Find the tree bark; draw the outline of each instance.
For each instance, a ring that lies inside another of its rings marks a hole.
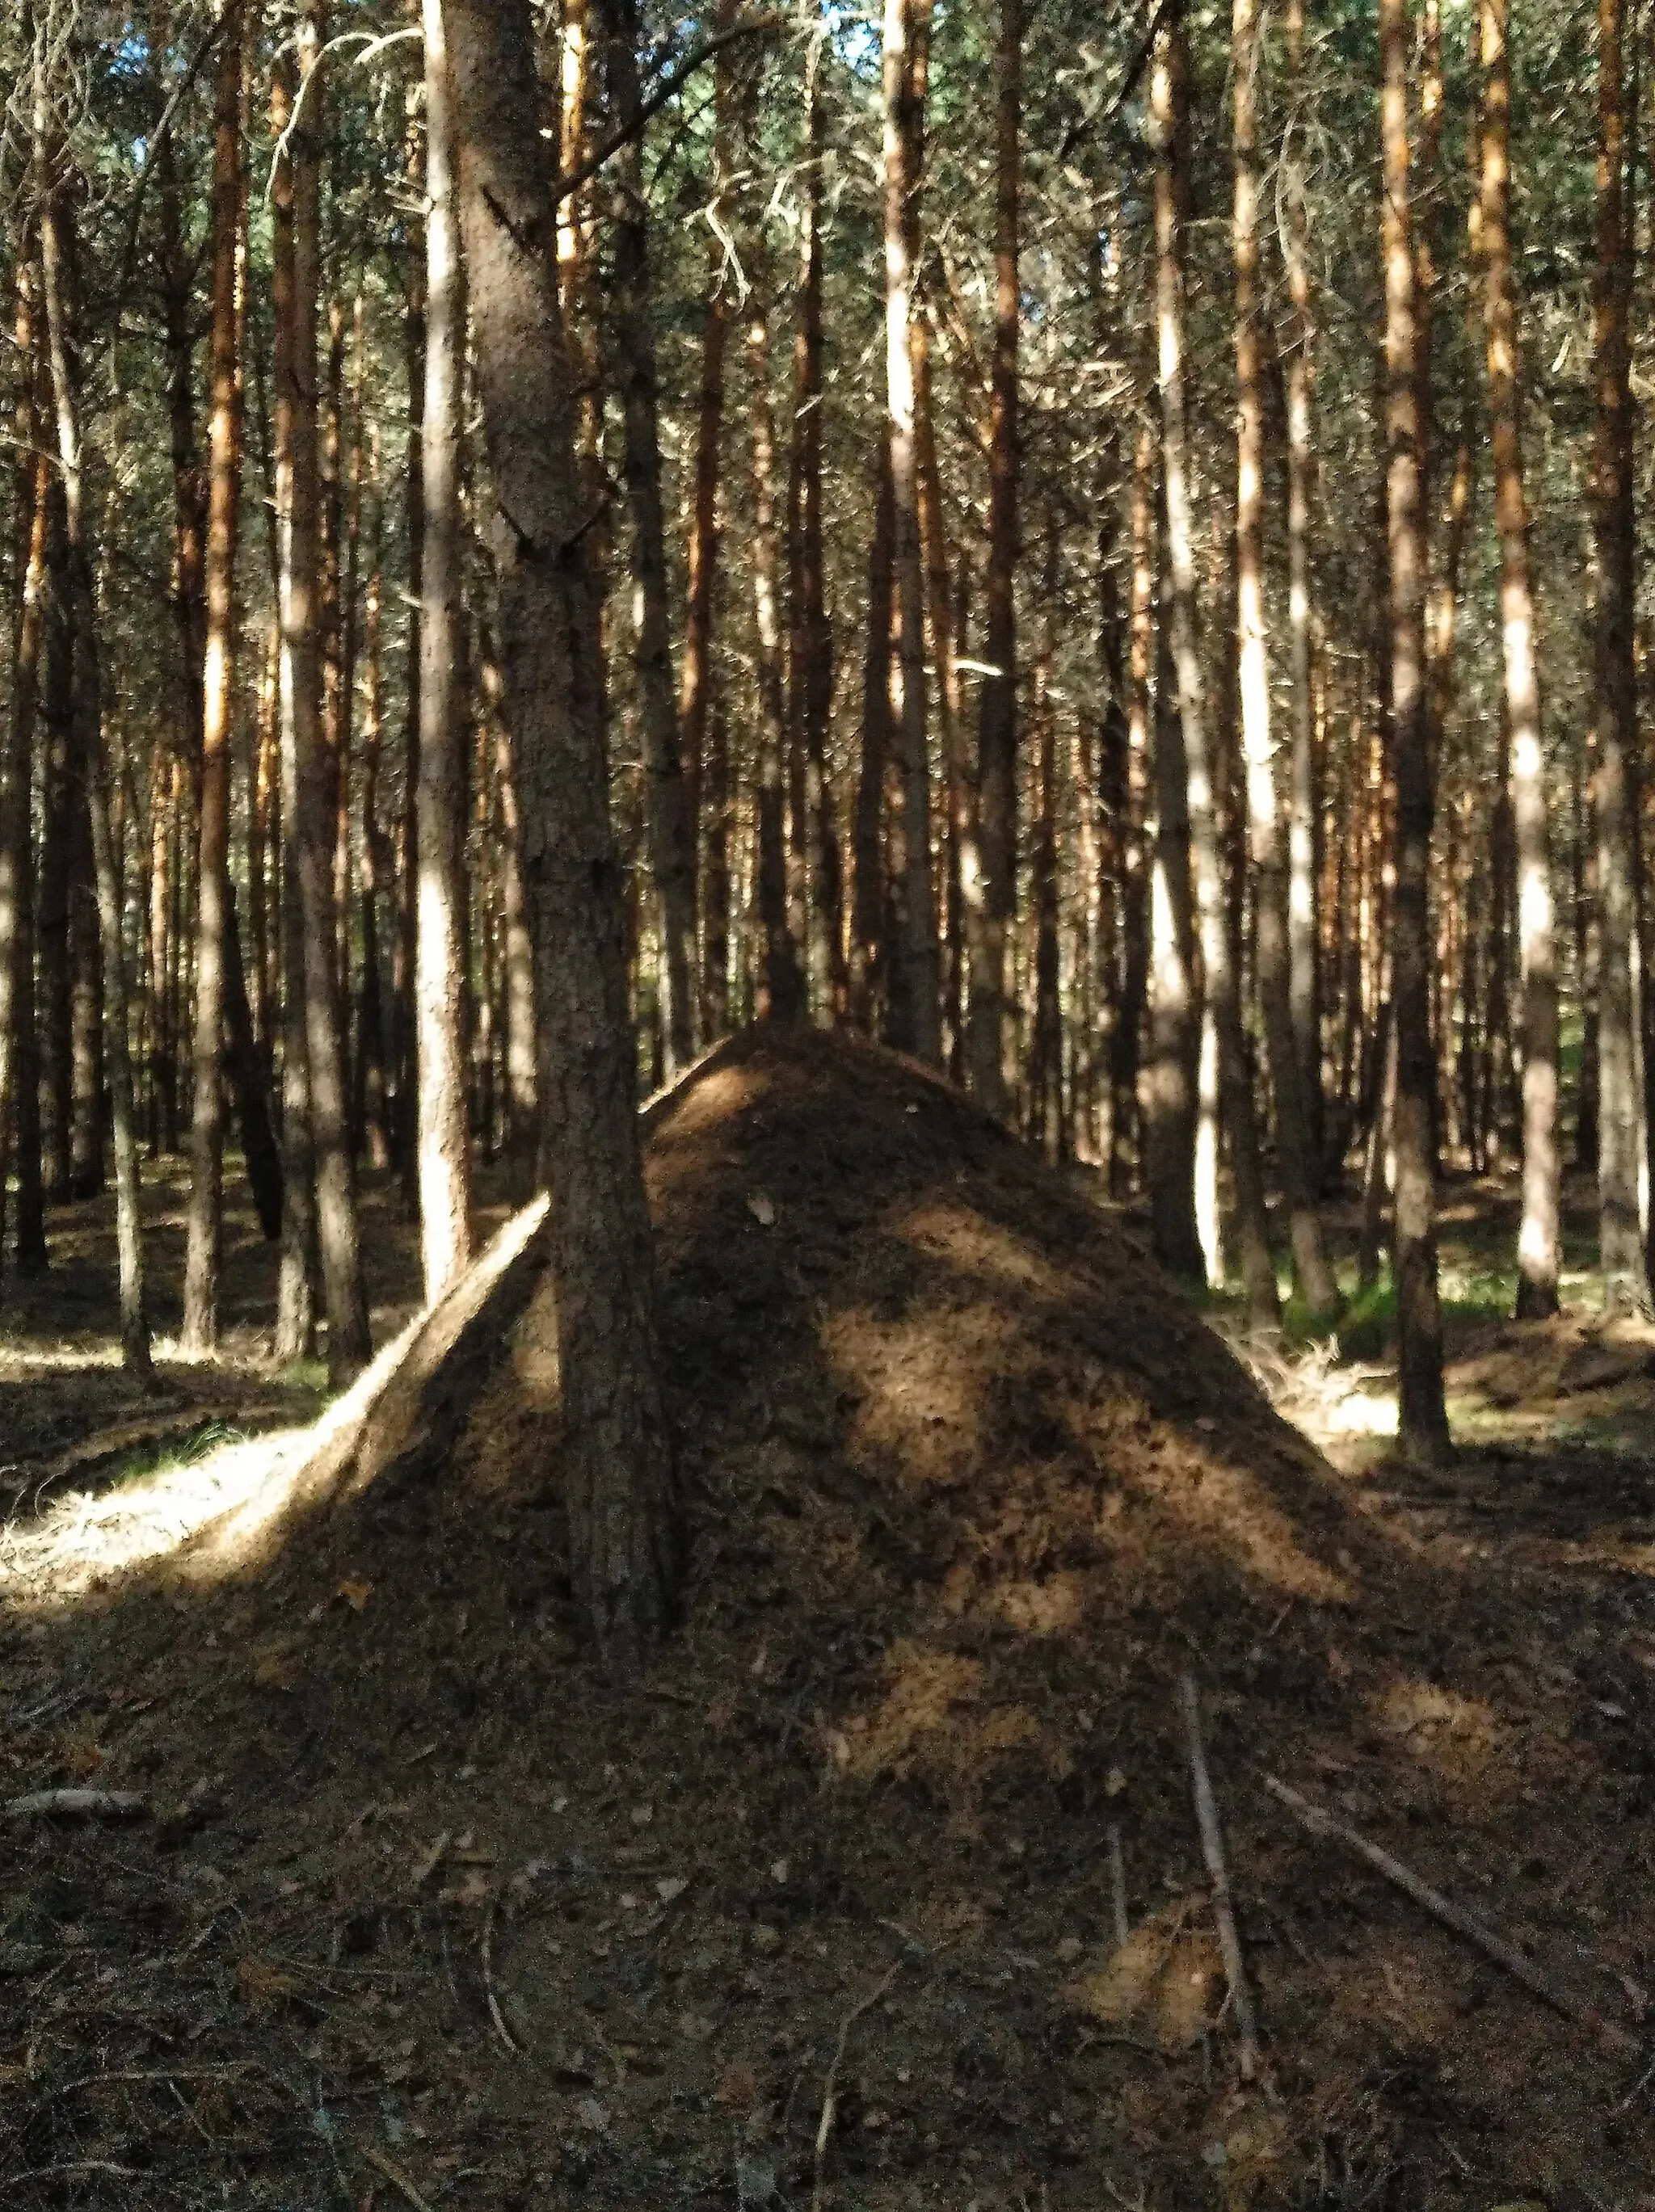
[[[1622,0],[1598,0],[1598,136],[1593,315],[1596,407],[1593,483],[1598,571],[1596,648],[1597,770],[1595,790],[1600,931],[1598,1036],[1599,1098],[1599,1254],[1608,1310],[1650,1311],[1651,1287],[1641,1226],[1643,1118],[1638,1076],[1644,1000],[1637,908],[1640,863],[1636,763],[1638,737],[1634,654],[1634,578],[1629,422],[1631,405],[1627,315],[1630,241],[1623,209],[1625,141]]]
[[[978,726],[978,841],[983,880],[983,923],[970,975],[971,1085],[986,1109],[1003,1117],[1007,1110],[1006,1068],[1009,1046],[1006,966],[1016,910],[1017,759],[1015,573],[1018,549],[1020,131],[1022,0],[1001,0],[996,65],[995,245],[995,319],[990,398],[989,544],[985,587],[985,663],[994,672],[981,679]]]
[[[464,1027],[465,945],[465,659],[462,599],[464,536],[461,510],[462,380],[465,314],[441,0],[423,0],[426,107],[426,306],[422,437],[423,540],[419,625],[421,722],[417,783],[417,869],[415,994],[418,1097],[418,1182],[425,1299],[434,1305],[472,1262],[473,1245]]]
[[[1274,1328],[1279,1321],[1279,1303],[1267,1231],[1256,1121],[1224,886],[1216,778],[1196,632],[1196,577],[1185,415],[1185,280],[1177,170],[1187,157],[1181,29],[1176,23],[1159,35],[1152,81],[1152,112],[1159,143],[1155,188],[1157,257],[1156,302],[1171,597],[1171,635],[1188,780],[1188,806],[1206,994],[1215,1028],[1223,1110],[1230,1142],[1244,1280],[1253,1327]]]
[[[290,590],[295,495],[295,441],[301,397],[294,360],[297,326],[294,163],[288,158],[277,164],[271,183],[274,421],[272,427],[272,485],[277,549],[279,791],[282,833],[279,921],[282,953],[283,1209],[274,1346],[277,1359],[284,1364],[313,1358],[316,1345],[315,1284],[318,1255],[314,1151],[310,1103],[305,923],[296,851],[299,827],[298,768],[295,734],[296,671],[292,647]],[[284,56],[271,78],[271,136],[279,142],[293,115],[292,64]]]
[[[624,425],[624,465],[633,525],[632,568],[640,614],[636,659],[640,727],[648,781],[650,855],[660,933],[664,1035],[671,1073],[686,1066],[695,1051],[696,851],[680,754],[672,671],[658,415],[659,404],[647,207],[642,181],[636,0],[593,0],[604,40],[605,80],[615,125],[633,134],[618,154],[613,235],[615,265],[612,311]]]
[[[889,983],[890,949],[886,938],[886,908],[883,840],[885,773],[891,750],[890,678],[895,525],[889,422],[881,423],[867,574],[867,623],[863,676],[861,732],[853,830],[855,870],[850,991],[851,1019],[867,1035],[879,1030]]]
[[[902,881],[893,884],[900,900],[899,976],[892,975],[891,1042],[936,1066],[941,1060],[940,957],[933,887],[924,655],[924,597],[915,431],[914,376],[910,338],[923,143],[925,60],[933,0],[885,0],[883,55],[883,209],[885,276],[885,360],[894,525],[893,562],[896,590],[900,702],[897,720],[902,799]],[[1012,52],[1013,101],[1018,47]],[[1006,66],[1006,34],[1002,29],[1001,65]],[[1004,0],[1013,11],[1020,0]]]
[[[805,1013],[804,982],[788,907],[785,772],[788,732],[779,603],[779,563],[776,512],[774,425],[770,386],[768,261],[764,240],[757,235],[748,243],[749,291],[745,338],[748,373],[747,404],[752,469],[752,533],[751,544],[758,719],[757,763],[758,907],[760,941],[756,999],[758,1018],[788,1026]]]
[[[1232,41],[1235,167],[1233,238],[1238,410],[1237,456],[1237,592],[1238,671],[1250,848],[1256,875],[1256,963],[1275,1104],[1279,1165],[1288,1206],[1291,1242],[1299,1287],[1314,1322],[1324,1322],[1337,1310],[1340,1295],[1325,1252],[1317,1203],[1319,1167],[1304,1079],[1304,1038],[1294,1024],[1288,872],[1282,844],[1272,742],[1264,604],[1264,436],[1260,331],[1256,83],[1263,29],[1256,0],[1233,0]],[[1289,803],[1290,842],[1296,814]],[[1313,851],[1304,874],[1313,875]]]
[[[1529,568],[1527,512],[1518,425],[1518,326],[1508,233],[1510,194],[1508,0],[1481,0],[1480,23],[1483,91],[1481,145],[1482,256],[1485,281],[1486,373],[1501,575],[1500,601],[1506,702],[1511,726],[1523,1032],[1523,1202],[1518,1238],[1518,1318],[1546,1318],[1557,1311],[1561,1256],[1557,994],[1548,807],[1535,654],[1534,612]]]
[[[660,1388],[653,1256],[635,1110],[635,1052],[627,1012],[622,884],[609,817],[595,626],[576,514],[572,362],[563,331],[556,283],[556,219],[540,129],[532,21],[526,0],[444,0],[455,96],[465,240],[472,281],[479,385],[493,478],[502,666],[523,792],[525,871],[534,903],[541,1009],[543,1102],[557,1167],[551,1255],[563,1401],[563,1456],[575,1584],[601,1655],[613,1672],[625,1673],[669,1619],[681,1571],[682,1535],[672,1443]]]
[[[366,1361],[370,1346],[349,1133],[349,1101],[340,1027],[332,883],[336,837],[334,793],[324,757],[321,723],[321,635],[317,352],[322,94],[315,76],[322,42],[321,0],[301,0],[297,42],[303,100],[285,159],[293,177],[293,342],[290,364],[291,486],[283,562],[284,806],[301,903],[311,1139],[314,1153],[317,1236],[328,1326],[327,1357],[330,1376],[340,1382]]]
[[[1399,1439],[1403,1452],[1428,1461],[1448,1449],[1437,1270],[1427,884],[1433,800],[1423,684],[1424,574],[1416,273],[1412,237],[1408,101],[1409,19],[1407,0],[1380,0],[1387,524],[1390,569],[1390,698],[1396,793],[1392,950],[1396,1066],[1393,1136],[1396,1168],[1394,1260],[1399,1340]]]
[[[1317,856],[1317,799],[1312,678],[1313,582],[1311,542],[1317,474],[1313,419],[1315,332],[1310,282],[1308,201],[1303,167],[1290,132],[1282,144],[1281,166],[1285,210],[1284,242],[1291,313],[1286,368],[1288,469],[1289,628],[1293,697],[1288,909],[1292,1014],[1303,1100],[1314,1158],[1320,1162],[1324,1142]],[[1304,0],[1287,0],[1286,21],[1290,86],[1296,95],[1303,86]]]
[[[825,608],[823,528],[823,174],[826,156],[826,107],[819,85],[824,40],[813,38],[805,64],[805,158],[800,182],[798,318],[794,346],[794,420],[790,480],[790,733],[804,763],[810,875],[806,962],[812,1012],[818,1024],[838,1024],[848,1013],[848,981],[844,953],[843,861],[827,770],[827,742],[832,687],[832,635]]]
[[[241,0],[223,0],[216,82],[212,189],[212,289],[208,497],[204,567],[206,624],[202,674],[203,739],[198,865],[198,912],[192,1149],[182,1337],[187,1352],[209,1352],[216,1343],[218,1285],[222,1237],[224,970],[229,890],[230,752],[235,672],[234,570],[241,455],[241,388],[238,360],[237,251],[240,234],[241,82],[244,35]]]
[[[147,1383],[151,1373],[149,1330],[145,1302],[140,1179],[129,1042],[120,885],[111,829],[101,719],[101,693],[93,561],[84,504],[82,429],[78,371],[71,344],[69,260],[62,197],[48,179],[47,101],[44,51],[37,44],[34,65],[35,149],[43,188],[40,211],[43,288],[57,422],[57,450],[63,489],[74,635],[72,746],[83,769],[95,878],[104,1015],[108,1024],[107,1059],[111,1088],[116,1170],[119,1330],[123,1364]]]

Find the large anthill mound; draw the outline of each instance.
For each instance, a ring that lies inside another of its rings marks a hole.
[[[0,2197],[16,2203],[660,2207],[1443,2205],[1634,2203],[1652,2148],[1634,2080],[1372,1878],[1292,1832],[1258,1784],[1271,1769],[1357,1820],[1631,2025],[1655,1936],[1624,1813],[1642,1801],[1644,1676],[1604,1691],[1579,1587],[1402,1517],[1396,1493],[1345,1485],[1285,1423],[1114,1216],[1050,1173],[946,1087],[885,1054],[819,1038],[751,1038],[716,1055],[655,1120],[649,1139],[668,1366],[694,1548],[684,1626],[643,1684],[611,1691],[578,1649],[563,1570],[549,1316],[531,1304],[440,1467],[392,1473],[301,1529],[271,1570],[212,1586],[160,1574],[13,1632],[18,1707],[53,1673],[81,1701],[15,1741],[19,1784],[87,1778],[149,1790],[162,1817],[131,1832],[11,1832],[0,2000],[9,2035]],[[1196,1675],[1269,2062],[1263,2083],[1241,2087],[1192,1814],[1177,1680]],[[1110,1868],[1117,1834],[1132,1935],[1117,1947]]]

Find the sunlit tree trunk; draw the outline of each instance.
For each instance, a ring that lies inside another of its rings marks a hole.
[[[1448,1449],[1437,1267],[1427,887],[1433,798],[1425,713],[1423,654],[1424,574],[1419,369],[1411,218],[1408,91],[1409,30],[1407,0],[1380,0],[1383,249],[1385,295],[1385,404],[1387,514],[1390,572],[1390,691],[1396,786],[1396,884],[1392,909],[1393,997],[1396,1061],[1393,1136],[1396,1179],[1394,1254],[1399,1339],[1399,1433],[1403,1450],[1425,1459],[1439,1457]]]
[[[1153,67],[1152,109],[1159,143],[1155,189],[1157,321],[1171,599],[1171,635],[1188,782],[1188,805],[1206,993],[1215,1025],[1222,1097],[1234,1173],[1242,1270],[1254,1326],[1275,1326],[1280,1305],[1266,1230],[1256,1121],[1224,887],[1214,763],[1196,634],[1196,574],[1185,416],[1185,283],[1175,167],[1188,156],[1183,114],[1181,32],[1177,24],[1161,34]]]
[[[1317,781],[1312,665],[1311,513],[1317,485],[1313,418],[1315,328],[1311,304],[1307,192],[1299,134],[1291,127],[1282,147],[1281,176],[1284,209],[1283,240],[1292,312],[1286,356],[1288,483],[1287,534],[1293,729],[1290,777],[1288,923],[1293,1026],[1310,1143],[1319,1164],[1323,1141],[1323,1121],[1317,858]],[[1286,23],[1290,86],[1296,95],[1303,87],[1304,0],[1287,0]]]
[[[526,1201],[534,1186],[538,1130],[534,967],[531,925],[522,868],[522,825],[514,746],[505,713],[503,680],[491,647],[483,656],[481,669],[485,706],[491,734],[502,832],[500,904],[501,952],[503,970],[506,1141],[514,1196]]]
[[[1483,88],[1481,148],[1482,257],[1485,280],[1486,372],[1500,558],[1500,599],[1506,702],[1511,726],[1513,811],[1517,851],[1523,1054],[1523,1202],[1518,1238],[1518,1317],[1542,1319],[1557,1311],[1561,1249],[1558,1102],[1558,1018],[1549,842],[1528,550],[1528,518],[1518,416],[1518,326],[1508,233],[1510,198],[1508,0],[1480,0],[1480,27]]]
[[[1638,925],[1637,711],[1633,652],[1634,599],[1629,367],[1627,318],[1630,241],[1624,217],[1625,118],[1622,50],[1623,0],[1598,0],[1598,132],[1593,319],[1596,407],[1593,485],[1598,571],[1596,656],[1597,768],[1595,790],[1600,931],[1598,995],[1599,1138],[1599,1252],[1608,1310],[1649,1310],[1650,1284],[1641,1228],[1643,1162],[1639,1059],[1644,998]]]
[[[241,388],[238,366],[237,251],[240,227],[240,114],[243,39],[240,0],[225,0],[216,87],[212,207],[212,318],[210,380],[209,479],[204,573],[206,621],[202,680],[203,742],[198,862],[198,914],[191,1164],[183,1324],[184,1348],[195,1353],[211,1350],[216,1340],[222,1213],[224,968],[229,890],[230,754],[235,670],[234,569],[241,454]]]
[[[642,1176],[623,937],[623,889],[609,816],[595,621],[581,555],[547,557],[571,539],[576,506],[572,362],[563,328],[556,283],[555,234],[527,0],[444,0],[455,92],[465,248],[472,274],[480,394],[501,520],[499,573],[502,661],[524,802],[525,872],[535,900],[543,1044],[543,1103],[557,1181],[550,1268],[556,1298],[562,1401],[560,1474],[569,1505],[573,1579],[601,1655],[613,1672],[628,1672],[669,1618],[681,1569],[680,1521],[672,1445],[660,1388],[651,1234]]]
[[[465,314],[441,0],[423,0],[426,97],[426,305],[422,436],[423,540],[419,625],[421,719],[417,775],[416,1003],[419,1206],[426,1300],[433,1304],[470,1265],[473,1252],[464,1030],[466,701],[462,599],[465,534],[460,504],[463,360]]]
[[[1237,597],[1238,672],[1250,850],[1256,875],[1256,968],[1275,1102],[1279,1165],[1287,1200],[1292,1247],[1299,1290],[1314,1319],[1323,1321],[1338,1307],[1338,1291],[1324,1249],[1317,1201],[1319,1172],[1303,1079],[1304,1059],[1293,1020],[1288,870],[1285,866],[1271,732],[1264,605],[1263,399],[1261,371],[1256,89],[1262,28],[1256,0],[1233,0],[1232,42],[1235,173],[1233,231],[1238,416],[1237,448]],[[1238,1194],[1244,1180],[1237,1161]],[[1313,852],[1305,873],[1313,876]],[[1238,1134],[1232,1123],[1232,1152]]]
[[[41,186],[40,221],[43,287],[57,429],[57,454],[63,488],[74,635],[72,745],[83,766],[95,878],[104,1014],[108,1024],[107,1056],[115,1154],[120,1343],[124,1364],[147,1382],[150,1372],[150,1340],[145,1300],[139,1165],[129,1043],[121,890],[111,827],[101,712],[101,689],[90,532],[85,512],[82,404],[70,337],[71,306],[65,217],[60,193],[50,179],[45,46],[37,41],[34,62],[34,149]]]
[[[362,971],[357,1007],[357,1038],[353,1066],[354,1142],[365,1146],[371,1167],[383,1170],[391,1162],[380,940],[382,890],[386,872],[384,830],[380,816],[380,786],[383,744],[383,488],[378,425],[370,437],[368,473],[373,513],[363,617],[359,805],[361,815],[361,853],[357,884],[362,938]]]
[[[1007,971],[1016,911],[1017,751],[1015,574],[1018,551],[1019,257],[1022,0],[1001,0],[996,72],[995,308],[989,438],[989,548],[985,581],[984,674],[979,692],[977,843],[981,866],[983,920],[970,957],[970,1073],[973,1090],[988,1111],[1004,1116],[1010,1004]],[[964,886],[969,907],[973,889]]]

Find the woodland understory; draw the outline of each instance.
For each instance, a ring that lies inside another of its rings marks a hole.
[[[13,0],[0,14],[0,2197],[20,2204],[1074,2206],[1649,2207],[1651,1575],[1655,790],[1640,736],[1651,663],[1649,10],[1638,0],[1237,0],[1102,12],[1088,0]],[[1323,1825],[1342,1820],[1455,1902],[1442,1912]]]

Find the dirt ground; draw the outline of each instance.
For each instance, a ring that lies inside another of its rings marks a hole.
[[[1311,2208],[1655,2208],[1649,2060],[1556,2014],[1338,1847],[1308,1838],[1262,1786],[1272,1773],[1372,1836],[1642,2045],[1655,1978],[1650,1814],[1655,1801],[1655,1332],[1597,1333],[1581,1274],[1556,1325],[1504,1323],[1488,1289],[1511,1210],[1503,1185],[1454,1188],[1446,1234],[1457,1462],[1427,1477],[1387,1458],[1388,1372],[1358,1312],[1345,1347],[1255,1360],[1293,1426],[1083,1176],[1050,1173],[940,1084],[873,1049],[811,1038],[739,1042],[683,1089],[649,1139],[668,1363],[695,1551],[683,1626],[643,1684],[614,1692],[582,1656],[569,1607],[545,1313],[529,1311],[437,1477],[380,1486],[302,1528],[268,1565],[204,1542],[219,1512],[301,1458],[320,1377],[271,1372],[260,1335],[274,1262],[240,1220],[230,1259],[231,1344],[210,1367],[163,1361],[163,1401],[140,1405],[112,1362],[109,1222],[97,1206],[64,1217],[51,1281],[0,1296],[0,1799],[59,1784],[143,1792],[131,1820],[0,1820],[0,2206],[374,2208],[775,2207],[863,2212]],[[1244,2084],[1194,1815],[1178,1680],[1196,1678],[1264,2055]],[[392,1192],[368,1194],[378,1333],[412,1310],[413,1254]],[[179,1273],[180,1185],[155,1187],[158,1271]],[[1112,1843],[1118,1841],[1129,1935],[1117,1942]]]

